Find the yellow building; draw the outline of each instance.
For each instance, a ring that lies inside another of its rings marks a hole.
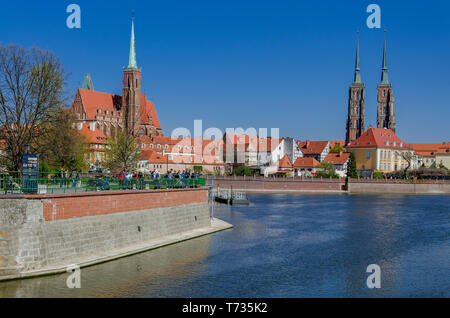
[[[404,169],[408,167],[408,160],[412,166],[412,160],[408,159],[413,156],[414,152],[409,145],[399,138],[392,130],[383,128],[369,128],[366,132],[348,146],[348,149],[355,155],[356,166],[358,171],[369,173],[375,171],[379,171],[386,173]]]
[[[448,169],[450,169],[450,142],[446,143],[443,143],[441,148],[436,152],[436,165],[438,168],[441,164],[443,165]]]
[[[442,143],[414,143],[410,144],[418,158],[419,164],[418,162],[419,167],[423,166],[428,168],[433,167],[438,167],[442,163],[446,167],[450,169],[450,142],[444,142]]]

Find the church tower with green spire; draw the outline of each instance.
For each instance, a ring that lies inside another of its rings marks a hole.
[[[124,117],[125,128],[129,134],[136,136],[140,123],[140,115],[141,83],[141,70],[137,66],[135,45],[134,22],[134,16],[132,19],[131,33],[129,57],[128,67],[124,68],[123,73],[123,83],[122,106],[122,113]]]
[[[354,76],[354,82],[350,85],[349,92],[348,113],[346,125],[346,146],[358,138],[364,133],[365,111],[364,103],[365,91],[365,85],[361,82],[360,68],[359,45],[359,38],[357,38],[356,54],[356,58]]]
[[[382,65],[382,71],[381,80],[377,87],[378,91],[378,101],[377,124],[377,128],[384,128],[391,129],[395,134],[396,130],[396,123],[394,105],[394,96],[391,83],[389,83],[388,77],[388,73],[386,53],[386,36],[384,42],[383,54]]]

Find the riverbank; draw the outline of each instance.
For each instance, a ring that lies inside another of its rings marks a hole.
[[[208,188],[187,189],[105,192],[77,194],[41,195],[36,196],[0,197],[0,281],[66,272],[68,266],[75,264],[81,267],[97,264],[231,228],[230,224],[211,218],[208,200]]]
[[[188,231],[151,240],[145,243],[121,249],[104,251],[95,255],[95,256],[87,258],[76,263],[79,268],[83,268],[99,264],[145,252],[167,246],[179,243],[232,228],[233,226],[230,224],[221,220],[213,218],[211,221],[211,226]],[[3,276],[0,276],[0,282],[5,281],[50,275],[66,273],[67,271],[68,264],[54,264],[52,266],[38,270]]]
[[[347,183],[343,178],[336,179],[294,178],[275,178],[253,177],[233,177],[217,177],[213,180],[208,180],[211,185],[216,189],[231,189],[236,192],[257,193],[312,193],[323,194],[330,193],[353,194],[358,193],[365,194],[390,193],[413,194],[450,194],[450,181],[437,180],[433,181],[429,180],[415,182],[404,180],[352,179],[349,179]]]

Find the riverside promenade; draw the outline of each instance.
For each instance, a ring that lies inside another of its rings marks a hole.
[[[347,182],[345,178],[322,178],[280,177],[244,176],[221,176],[219,177],[209,177],[206,183],[216,189],[228,189],[232,188],[233,191],[239,191],[249,193],[355,193],[391,193],[414,194],[450,194],[450,181],[446,180],[418,180],[414,181],[406,180],[384,179],[349,179]]]

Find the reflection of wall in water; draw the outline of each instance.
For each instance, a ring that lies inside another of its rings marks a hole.
[[[133,296],[132,292],[141,289],[145,289],[145,293],[154,297],[159,295],[152,295],[156,286],[167,284],[169,280],[173,283],[183,280],[183,282],[193,280],[204,271],[204,260],[208,254],[209,250],[210,236],[204,236],[198,238],[109,262],[81,269],[81,289],[67,289],[66,280],[70,274],[55,275],[0,283],[0,298],[15,297],[37,297],[41,298],[50,297],[122,297]]]
[[[348,252],[346,264],[350,267],[346,272],[347,276],[345,280],[348,295],[358,297],[358,296],[369,295],[380,297],[388,296],[392,294],[392,288],[395,283],[395,279],[398,273],[398,267],[396,261],[399,253],[401,233],[398,232],[399,226],[399,212],[407,197],[394,195],[390,197],[385,195],[381,197],[375,195],[370,197],[350,196],[348,221],[345,240],[347,240]],[[366,279],[372,273],[366,273],[367,267],[371,264],[378,264],[381,268],[381,288],[375,291],[368,288],[366,284]]]

